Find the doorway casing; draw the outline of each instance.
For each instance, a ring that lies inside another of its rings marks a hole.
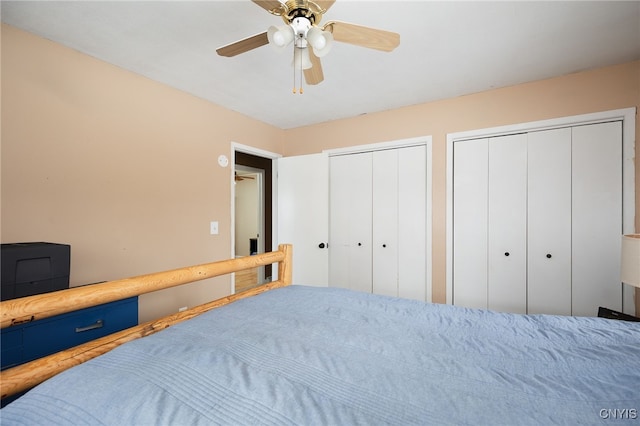
[[[263,204],[262,219],[265,223],[264,250],[269,252],[277,242],[277,161],[272,161],[282,157],[282,155],[250,146],[232,142],[231,145],[231,165],[230,169],[231,199],[231,229],[235,230],[235,216],[236,212],[235,199],[235,181],[236,163],[255,168],[265,170],[264,186],[272,188],[269,195],[265,189],[265,201]],[[235,257],[236,249],[236,237],[234,232],[231,232],[231,257]],[[277,279],[277,268],[273,268],[272,273],[265,273],[266,276],[272,276],[273,280]],[[235,291],[235,280],[232,278],[231,288],[232,292]],[[269,216],[271,216],[270,220],[265,219]],[[239,161],[235,160],[238,156]]]

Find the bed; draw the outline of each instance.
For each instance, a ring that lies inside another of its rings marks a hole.
[[[0,410],[2,425],[71,424],[156,425],[211,424],[252,425],[511,424],[606,424],[640,421],[640,324],[596,318],[509,314],[372,295],[333,287],[325,288],[290,285],[290,246],[283,246],[264,263],[277,258],[280,281],[256,291],[252,297],[233,296],[215,304],[215,309],[201,309],[187,320],[174,322],[155,333],[124,343],[108,343],[109,351],[56,374]],[[3,396],[21,387],[6,384],[25,381],[24,375],[2,373]],[[254,267],[264,261],[258,256],[251,265],[228,262],[225,272],[237,267]],[[61,363],[68,355],[55,362],[35,362],[34,367]]]

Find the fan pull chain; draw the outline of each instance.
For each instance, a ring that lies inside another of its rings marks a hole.
[[[293,64],[294,62],[293,71],[293,91],[292,89],[293,94],[300,93],[298,94],[302,94],[304,93],[303,84],[303,56],[302,54],[298,55],[300,58],[300,83],[299,92],[296,88],[296,75],[295,58],[296,48],[294,45],[294,59]]]
[[[303,94],[304,93],[303,88],[303,81],[304,83],[302,64],[302,55],[300,55],[301,57],[301,61],[300,59],[301,64],[300,69],[300,81],[299,94]]]
[[[302,88],[303,82],[303,58],[302,49],[301,49],[298,56],[299,56],[300,60],[300,78],[299,82],[300,85],[299,90],[299,94],[303,94],[303,86]]]
[[[292,93],[295,94],[297,93],[296,84],[296,76],[295,57],[295,50],[296,48],[294,44],[293,51],[293,88]]]

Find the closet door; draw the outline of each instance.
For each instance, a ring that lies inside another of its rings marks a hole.
[[[399,169],[398,158],[398,149],[378,151],[372,152],[372,162],[373,168],[372,175],[373,197],[372,201],[373,239],[372,253],[373,257],[373,271],[372,282],[374,294],[393,296],[398,296],[398,196],[399,190],[398,173]]]
[[[419,146],[385,149],[364,153],[342,155],[330,157],[330,285],[339,286],[377,294],[422,300],[426,300],[427,270],[426,224],[427,214],[427,146]]]
[[[424,301],[428,300],[426,291],[427,281],[427,231],[426,227],[427,213],[427,150],[425,145],[398,149],[398,217],[398,297]]]
[[[547,314],[570,315],[571,309],[571,128],[528,133],[528,235],[527,314]]]
[[[475,308],[487,308],[487,289],[488,267],[487,253],[488,191],[488,143],[488,139],[473,140],[456,142],[454,146],[453,193],[453,286],[452,301],[454,305]]]
[[[372,292],[372,219],[371,215],[372,195],[372,158],[371,153],[364,153],[330,157],[330,226],[329,249],[329,285],[367,292]]]
[[[599,305],[622,311],[622,290],[620,282],[620,239],[623,229],[623,162],[628,161],[623,158],[622,121],[608,122],[485,139],[455,141],[453,148],[453,231],[452,300],[455,305],[488,308],[502,311],[587,316],[596,316]]]
[[[426,146],[416,146],[373,152],[373,293],[426,301]]]
[[[527,253],[527,134],[517,134],[489,139],[488,202],[488,267],[487,308],[494,310],[526,314]]]
[[[572,225],[572,247],[573,255],[572,272],[573,282],[572,299],[573,315],[586,316],[596,316],[599,306],[604,306],[621,312],[622,298],[619,266],[622,228],[622,125],[620,121],[590,125],[580,126],[572,128],[572,208],[573,212]]]

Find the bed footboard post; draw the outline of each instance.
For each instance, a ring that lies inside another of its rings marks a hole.
[[[278,276],[280,281],[286,286],[290,285],[292,282],[292,244],[279,244],[278,250],[284,253],[285,259],[278,263]]]

